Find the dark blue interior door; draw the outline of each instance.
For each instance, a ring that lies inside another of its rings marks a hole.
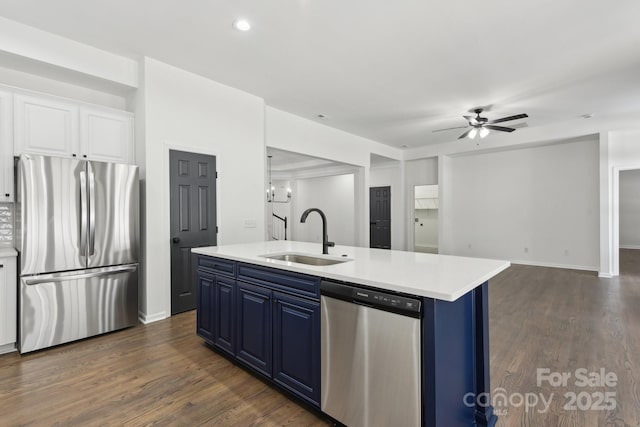
[[[389,186],[385,187],[370,187],[370,247],[374,248],[391,249],[391,205],[390,201],[391,197],[390,193],[392,189]]]
[[[237,358],[267,376],[271,377],[272,367],[271,361],[272,343],[272,328],[271,321],[272,311],[270,290],[238,281],[237,290],[238,294],[237,303]]]
[[[294,393],[317,406],[320,402],[320,307],[318,303],[280,293],[274,292],[275,308],[273,326],[274,343],[273,376],[274,380]]]
[[[216,157],[207,155],[170,150],[170,211],[171,249],[171,313],[175,314],[196,308],[196,291],[191,273],[192,269],[192,258],[191,249],[195,247],[213,245],[217,245],[216,216]]]

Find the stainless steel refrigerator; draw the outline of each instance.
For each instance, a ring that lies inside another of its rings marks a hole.
[[[127,327],[137,323],[139,230],[139,179],[137,166],[99,162],[76,159],[22,154],[17,166],[16,247],[19,252],[19,351],[24,353]]]

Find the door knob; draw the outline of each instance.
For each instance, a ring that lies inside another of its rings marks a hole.
[[[178,237],[173,237],[172,240],[172,242],[176,244],[180,242],[180,238]]]

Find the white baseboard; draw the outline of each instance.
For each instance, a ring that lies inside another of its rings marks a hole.
[[[150,315],[139,311],[138,316],[140,322],[144,324],[147,324],[166,319],[168,317],[165,311],[157,313],[155,313]]]
[[[415,247],[417,248],[434,249],[438,249],[438,246],[436,245],[431,245],[417,244],[416,242]]]
[[[561,264],[542,262],[523,260],[512,260],[511,263],[514,264],[534,266],[544,267],[557,268],[577,270],[589,271],[598,272],[598,268],[593,266],[583,266],[577,265]]]
[[[640,245],[619,245],[619,248],[622,249],[631,249],[640,250]]]
[[[599,272],[598,275],[598,277],[603,278],[611,278],[615,276],[611,273],[607,273]]]
[[[0,346],[0,354],[3,354],[12,352],[17,351],[16,344],[17,343],[10,343],[8,344],[7,344]]]

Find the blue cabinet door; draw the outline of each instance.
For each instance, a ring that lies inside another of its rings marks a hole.
[[[231,355],[235,355],[235,337],[236,333],[235,322],[236,305],[235,294],[236,285],[235,280],[227,278],[217,275],[214,286],[214,299],[212,320],[213,322],[213,343],[215,346]]]
[[[206,342],[212,343],[213,337],[213,317],[215,276],[211,274],[198,270],[196,276],[198,290],[197,309],[197,335],[203,338]]]
[[[274,344],[273,357],[273,377],[274,381],[319,408],[320,402],[320,307],[319,303],[280,293],[274,292],[273,340]]]
[[[272,315],[271,290],[237,281],[237,350],[236,355],[237,359],[243,362],[266,376],[271,377],[272,367],[271,359],[272,345],[272,330],[271,319]]]

